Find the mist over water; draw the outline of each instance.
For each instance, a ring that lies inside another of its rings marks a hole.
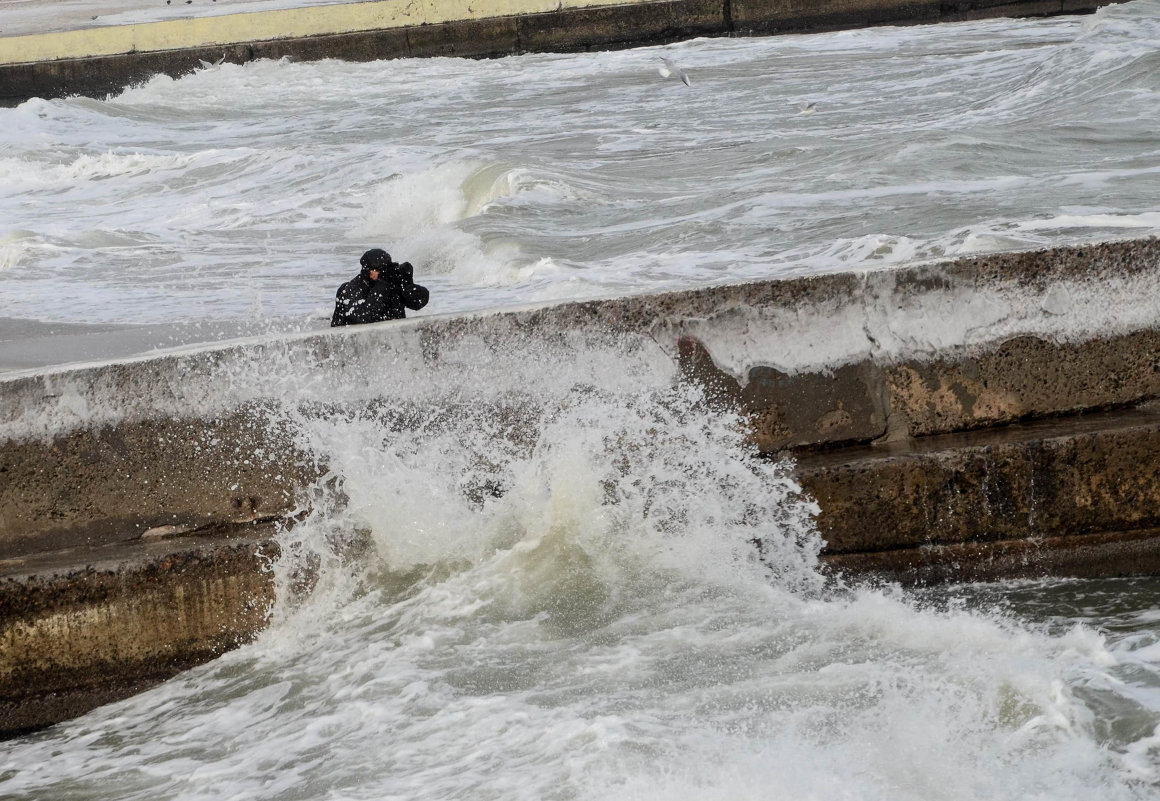
[[[432,371],[403,339],[364,375],[345,369],[304,377],[291,349],[269,352],[244,379],[285,395],[270,417],[330,471],[301,497],[304,518],[280,533],[279,600],[260,639],[142,695],[0,747],[0,797],[19,799],[742,799],[1147,799],[1160,791],[1160,625],[1157,581],[1043,581],[914,591],[848,584],[819,572],[815,505],[792,480],[790,463],[756,458],[736,421],[674,381],[672,360],[639,343],[603,341],[448,346]],[[1157,233],[1160,3],[1134,3],[1085,17],[856,31],[807,37],[699,41],[620,52],[465,61],[221,65],[177,81],[161,77],[109,100],[32,101],[0,113],[0,302],[6,316],[56,323],[275,321],[305,328],[325,326],[335,288],[372,244],[413,262],[437,313],[889,264],[960,254]],[[692,75],[690,87],[655,72],[663,51]]]

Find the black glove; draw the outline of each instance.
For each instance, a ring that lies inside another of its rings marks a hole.
[[[409,262],[400,263],[392,263],[392,278],[402,285],[409,285],[413,283],[413,265]]]

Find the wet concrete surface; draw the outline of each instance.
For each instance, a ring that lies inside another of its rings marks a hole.
[[[888,564],[887,552],[896,552],[894,558],[905,561],[898,551],[971,543],[977,555],[986,544],[1007,540],[1041,540],[1160,529],[1160,409],[1149,405],[1117,411],[1071,416],[868,447],[845,448],[826,453],[799,455],[796,472],[802,486],[820,504],[819,526],[827,540],[826,554],[877,554],[863,563]],[[1107,569],[1120,576],[1142,567],[1130,559]],[[1046,576],[1054,568],[1041,560],[1026,567]],[[851,558],[838,561],[852,568],[861,562]]]
[[[264,526],[226,536],[178,538],[163,542],[131,542],[92,548],[76,548],[3,561],[0,570],[0,738],[16,736],[84,713],[100,705],[132,695],[249,641],[263,627],[274,599],[269,563],[278,553],[271,526]]]
[[[134,324],[118,324],[50,323],[28,319],[0,317],[0,375],[69,365],[122,360],[133,357],[147,357],[176,348],[240,338],[306,330],[322,330],[329,326],[329,320],[322,318],[312,321],[286,320],[258,323],[236,322],[174,323],[142,325]]]

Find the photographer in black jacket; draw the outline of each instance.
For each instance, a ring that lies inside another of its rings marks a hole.
[[[365,252],[360,260],[361,270],[360,275],[339,287],[336,296],[336,305],[331,323],[331,327],[406,318],[405,309],[420,310],[429,301],[429,290],[413,282],[413,266],[408,262],[400,264],[392,262],[390,255],[381,249],[375,248]]]

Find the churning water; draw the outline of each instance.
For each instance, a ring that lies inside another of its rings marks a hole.
[[[494,353],[488,370],[455,375],[457,405],[392,410],[397,388],[386,387],[373,415],[300,413],[291,363],[278,366],[287,423],[331,471],[302,497],[308,516],[283,535],[279,603],[259,640],[140,696],[0,747],[0,796],[25,799],[883,799],[1146,799],[1160,794],[1160,583],[1153,581],[1044,581],[914,592],[825,581],[815,569],[821,542],[787,464],[753,458],[734,418],[707,414],[663,373],[596,345],[536,364],[520,353]],[[413,262],[437,313],[717,283],[1160,231],[1160,2],[1139,2],[1085,17],[856,31],[805,37],[701,41],[619,52],[465,61],[221,65],[176,81],[161,77],[110,100],[32,101],[0,113],[0,304],[8,318],[52,323],[251,323],[323,328],[335,288],[372,244]],[[656,74],[662,52],[689,71],[691,86]],[[534,396],[516,416],[494,412],[510,395]],[[337,381],[327,390],[338,403],[366,390]],[[304,566],[320,576],[308,591],[298,579]]]
[[[259,640],[134,698],[6,746],[0,789],[6,798],[549,799],[1073,799],[1152,799],[1160,781],[1160,631],[1156,582],[1045,582],[948,589],[923,594],[826,582],[817,571],[813,506],[788,476],[788,464],[754,459],[734,418],[705,414],[680,388],[621,393],[579,386],[513,422],[485,410],[464,409],[401,428],[381,414],[298,419],[302,441],[329,458],[331,470],[311,491],[309,517],[281,536],[285,556],[276,564],[280,602]],[[319,581],[307,592],[299,578],[304,565],[318,570]],[[756,558],[755,537],[765,542],[764,563]]]
[[[1075,241],[1149,235],[1160,230],[1157,124],[1160,120],[1160,4],[1146,2],[1104,9],[1095,16],[862,30],[813,36],[697,40],[667,47],[574,55],[533,55],[485,61],[447,59],[221,65],[175,81],[162,76],[110,100],[31,101],[0,112],[0,308],[5,316],[57,323],[142,323],[277,319],[305,326],[325,324],[337,284],[355,273],[359,253],[374,244],[411,263],[433,292],[432,312],[457,312],[535,301],[610,295],[842,269]],[[658,75],[659,53],[671,56],[691,74],[692,86]]]

